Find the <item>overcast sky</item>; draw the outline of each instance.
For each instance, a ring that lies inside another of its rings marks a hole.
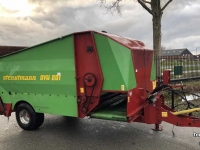
[[[20,0],[0,0],[0,45],[30,46],[78,31],[89,30],[101,31],[104,30],[111,33],[143,41],[146,45],[148,47],[152,48],[152,16],[137,3],[136,0],[123,0],[121,15],[108,13],[105,7],[101,6],[98,0]],[[198,54],[200,54],[200,0],[173,0],[164,12],[162,19],[162,45],[169,49],[188,48],[192,53],[196,54],[196,49],[198,50]],[[163,4],[167,1],[165,0],[161,0]]]

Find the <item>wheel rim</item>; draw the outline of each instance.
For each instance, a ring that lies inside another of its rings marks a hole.
[[[28,110],[22,110],[19,112],[19,116],[21,123],[26,124],[28,124],[30,121],[30,114],[26,111]]]

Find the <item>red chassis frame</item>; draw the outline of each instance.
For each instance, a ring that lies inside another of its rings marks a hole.
[[[191,116],[179,115],[175,115],[173,114],[175,111],[164,104],[164,96],[159,93],[158,93],[153,97],[155,98],[155,102],[151,103],[148,102],[150,101],[146,101],[132,113],[131,117],[128,118],[128,122],[134,122],[132,121],[139,122],[140,122],[148,124],[155,124],[155,129],[153,129],[157,131],[161,130],[159,127],[159,123],[160,125],[162,121],[164,121],[177,126],[192,127],[200,127],[200,119]],[[136,117],[133,117],[134,116]]]

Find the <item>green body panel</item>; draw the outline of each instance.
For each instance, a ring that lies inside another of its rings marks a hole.
[[[126,91],[136,87],[136,82],[135,78],[133,62],[132,61],[132,57],[130,49],[129,49],[105,36],[100,35],[98,34],[94,34],[96,44],[98,52],[99,58],[104,79],[103,88],[103,90],[124,90]]]
[[[152,60],[152,68],[151,68],[151,82],[152,80],[156,80],[156,70],[155,70],[155,63],[154,63],[154,59]],[[154,58],[154,57],[153,57]]]
[[[103,119],[107,120],[111,120],[118,121],[127,122],[126,111],[127,110],[118,109],[114,109],[116,110],[110,109],[112,110],[103,110],[96,112],[92,113],[90,117],[93,118]]]
[[[74,59],[74,51],[73,36],[69,35],[62,38],[53,40],[24,50],[18,53],[3,57],[0,58],[0,95],[2,98],[4,103],[12,103],[13,108],[18,101],[22,100],[26,101],[32,105],[37,112],[42,112],[70,116],[78,116],[77,104],[76,89],[75,70]]]

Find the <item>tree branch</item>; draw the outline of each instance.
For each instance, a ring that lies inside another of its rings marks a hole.
[[[146,6],[147,5],[143,3],[145,2],[141,2],[144,0],[140,1],[142,0],[137,0],[142,6],[143,8],[147,10],[150,14],[154,15],[151,9]]]
[[[151,4],[151,2],[145,0],[141,0],[145,3]]]
[[[174,0],[169,0],[163,7],[161,10],[161,12],[163,12],[165,8],[169,5],[169,3],[173,1]]]
[[[120,6],[119,5],[120,1],[123,1],[121,0],[117,0],[111,3],[113,4],[110,6],[110,10],[111,9],[114,7]]]
[[[105,5],[104,6],[107,10],[107,12],[111,12],[111,14],[113,9],[115,11],[119,14],[121,14],[121,9],[122,5],[121,7],[120,2],[123,0],[111,0],[113,1],[109,3],[111,4]],[[101,2],[101,6],[106,3],[106,0],[98,0]]]

